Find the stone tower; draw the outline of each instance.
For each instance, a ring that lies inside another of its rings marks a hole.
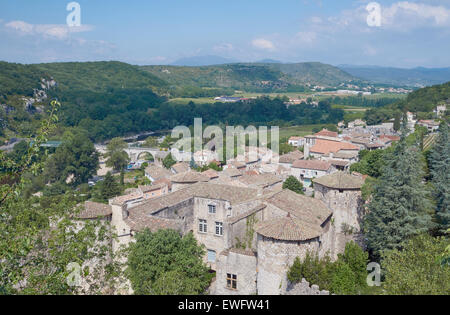
[[[348,241],[353,240],[363,246],[360,233],[363,207],[363,202],[361,196],[361,189],[364,183],[364,179],[360,176],[353,175],[343,172],[338,172],[315,179],[314,182],[315,198],[323,201],[326,205],[333,213],[332,226],[327,236],[330,246],[329,250],[331,258],[337,258],[337,254],[343,252]]]

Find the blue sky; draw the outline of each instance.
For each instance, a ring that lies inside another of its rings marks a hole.
[[[423,66],[428,67],[450,67],[450,0],[416,0],[402,1],[378,0],[381,10],[381,27],[372,27],[367,24],[367,4],[373,1],[355,0],[132,0],[77,0],[81,7],[81,26],[69,28],[66,23],[68,0],[0,0],[0,60],[25,63],[64,61],[118,60],[135,64],[168,64],[180,58],[203,55],[216,55],[241,61],[255,61],[268,58],[289,62],[316,61],[333,64],[356,64],[407,67]]]

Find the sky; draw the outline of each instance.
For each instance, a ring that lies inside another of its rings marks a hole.
[[[181,58],[212,55],[248,62],[269,59],[291,62],[317,61],[335,65],[345,64],[389,66],[407,68],[418,67],[450,67],[450,0],[413,0],[403,1],[381,0],[376,1],[352,0],[144,0],[78,0],[80,25],[68,26],[67,15],[77,12],[66,10],[71,0],[0,0],[0,60],[11,62],[28,63],[79,61],[117,60],[139,65],[156,64],[169,64]],[[372,2],[370,13],[366,7]]]

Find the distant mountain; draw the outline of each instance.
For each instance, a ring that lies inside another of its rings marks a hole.
[[[404,86],[419,87],[440,84],[450,81],[450,68],[425,68],[421,67],[409,69],[389,67],[369,66],[339,65],[338,68],[339,68],[354,76],[370,81],[374,83],[395,85],[400,86]]]
[[[271,59],[265,59],[255,62],[258,63],[278,63],[276,64],[281,63],[283,62],[277,60]]]
[[[240,90],[250,92],[301,92],[306,90],[306,84],[319,85],[325,87],[336,87],[343,83],[362,81],[340,69],[333,66],[316,62],[310,63],[283,64],[281,63],[238,63],[210,66],[193,67],[169,66],[145,66],[140,67],[175,87],[191,87],[207,89],[216,88],[235,90]]]
[[[212,55],[209,55],[205,56],[198,56],[183,58],[176,61],[171,64],[171,65],[176,66],[188,66],[195,67],[202,66],[219,65],[232,63],[236,63],[238,61],[236,60]]]

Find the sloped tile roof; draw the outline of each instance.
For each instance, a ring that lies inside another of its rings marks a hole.
[[[333,137],[337,138],[338,137],[338,133],[336,132],[330,131],[326,129],[324,129],[314,135],[316,136]]]
[[[223,171],[223,175],[224,174],[230,177],[235,177],[242,176],[242,172],[239,170],[235,168],[230,168],[231,167],[227,168],[227,169]]]
[[[227,200],[232,204],[239,203],[254,198],[257,194],[257,190],[255,189],[216,184],[208,183],[197,183],[163,196],[144,201],[143,203],[129,210],[130,213],[141,213],[146,215],[150,215],[159,211],[195,197],[223,200]]]
[[[190,170],[190,168],[188,164],[184,162],[180,162],[175,164],[172,166],[172,168],[177,174],[179,173],[183,173],[186,172]]]
[[[263,222],[256,224],[255,229],[257,233],[266,237],[271,238],[278,240],[291,241],[303,241],[313,239],[318,237],[322,235],[323,231],[321,227],[311,224],[306,223],[299,219],[289,215],[286,217],[277,219]]]
[[[364,179],[360,176],[352,175],[345,172],[335,172],[335,173],[317,178],[313,180],[313,182],[321,185],[327,187],[337,189],[361,189],[364,183]]]
[[[282,182],[281,178],[273,174],[267,173],[263,174],[251,175],[245,175],[239,178],[238,180],[243,183],[250,186],[256,186],[264,188]]]
[[[170,179],[172,183],[191,183],[204,182],[208,182],[210,178],[207,176],[201,173],[194,171],[188,171],[183,173],[177,174],[171,177]]]
[[[304,155],[301,151],[297,150],[295,150],[291,152],[280,156],[279,159],[279,163],[284,163],[291,164],[295,161],[301,159],[303,159]]]
[[[273,194],[266,198],[266,202],[276,207],[309,224],[312,224],[316,226],[322,225],[332,213],[330,209],[321,201],[317,199],[298,194],[286,189],[283,191]]]
[[[110,205],[94,202],[90,201],[86,201],[84,207],[84,208],[80,213],[76,215],[76,218],[81,219],[94,219],[108,216],[112,215],[112,210]]]
[[[173,175],[170,171],[164,168],[160,167],[156,165],[151,165],[145,169],[145,173],[147,174],[155,180],[155,181],[160,179],[167,178],[168,178]]]
[[[312,148],[311,146],[310,152],[323,154],[336,153],[340,151],[341,150],[359,150],[359,147],[353,144],[347,142],[343,142],[333,141],[321,139],[317,139],[315,144]]]
[[[202,173],[202,174],[207,176],[210,179],[218,178],[219,177],[219,173],[216,171],[212,169],[209,169]]]
[[[294,168],[308,169],[326,171],[330,169],[331,165],[330,163],[325,161],[319,160],[298,160],[294,162],[292,166]]]

